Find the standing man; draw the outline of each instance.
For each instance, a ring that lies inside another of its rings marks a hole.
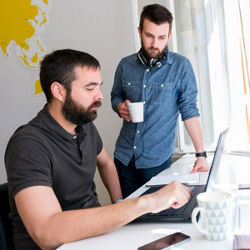
[[[192,67],[188,59],[178,54],[169,51],[167,45],[172,36],[171,29],[173,17],[169,10],[158,4],[154,4],[145,6],[141,14],[140,23],[138,30],[141,40],[141,48],[138,53],[129,56],[122,59],[117,68],[115,76],[114,85],[111,94],[112,108],[124,121],[116,145],[114,155],[123,194],[124,198],[127,196],[154,176],[171,165],[171,157],[174,151],[179,112],[180,113],[185,126],[192,140],[196,153],[197,160],[195,161],[192,172],[201,171],[207,171],[209,168],[203,144],[202,133],[199,118],[199,112],[196,104],[197,100],[197,85]],[[144,121],[140,123],[132,123],[130,117],[128,106],[128,102],[144,102]]]
[[[112,203],[122,198],[121,191],[116,169],[112,159],[107,153],[104,147],[100,136],[92,121],[96,118],[98,109],[103,98],[100,88],[102,81],[99,62],[92,56],[83,52],[67,49],[56,51],[46,56],[41,63],[40,78],[42,87],[47,99],[47,103],[34,119],[27,124],[17,129],[8,144],[5,155],[5,163],[7,172],[11,211],[10,215],[13,222],[14,241],[16,250],[54,249],[62,244],[106,233],[123,225],[148,212],[157,212],[170,207],[178,208],[186,203],[190,197],[190,190],[178,182],[174,182],[152,194],[106,206],[100,207],[95,189],[94,177],[97,164],[102,180],[109,192]]]

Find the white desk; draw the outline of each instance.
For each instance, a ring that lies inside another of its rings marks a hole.
[[[214,242],[206,240],[196,229],[192,224],[186,224],[182,223],[178,224],[160,223],[133,223],[125,226],[114,231],[104,235],[83,240],[72,243],[65,244],[58,249],[63,250],[76,250],[80,249],[95,250],[136,250],[138,247],[162,237],[167,235],[176,231],[181,231],[191,237],[191,241],[185,243],[173,249],[177,250],[201,250],[215,250],[219,249],[221,250],[232,249],[232,240],[228,241]]]
[[[111,232],[107,234],[66,244],[58,248],[58,250],[76,250],[80,249],[97,250],[101,249],[104,250],[136,250],[138,247],[177,231],[180,231],[191,236],[191,241],[184,243],[184,244],[172,249],[179,250],[209,250],[214,249],[227,250],[231,250],[233,245],[233,241],[232,239],[225,241],[209,241],[190,223],[152,223],[139,222],[135,223],[131,223]],[[245,183],[246,180],[250,181],[250,157],[231,156],[227,155],[223,161],[223,166],[227,167],[234,168],[234,176],[237,180],[238,183]],[[185,156],[174,163],[172,167],[162,172],[161,175],[177,172],[182,174],[190,172],[195,157]],[[144,185],[128,197],[129,198],[136,197],[148,189]],[[211,157],[209,157],[209,161],[211,162]],[[245,171],[239,171],[243,169]]]

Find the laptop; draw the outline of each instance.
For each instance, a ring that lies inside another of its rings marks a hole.
[[[229,130],[228,128],[222,132],[219,137],[214,155],[213,159],[208,176],[206,184],[200,185],[187,185],[192,190],[192,194],[189,202],[180,208],[178,209],[169,208],[158,213],[148,213],[138,217],[135,221],[162,221],[167,222],[165,221],[174,222],[191,222],[191,215],[194,208],[198,205],[196,197],[199,193],[208,191],[212,190],[212,187],[216,180],[220,163],[224,149],[225,140]],[[156,187],[151,187],[145,192],[140,196],[154,192],[160,189],[163,186],[154,186]]]

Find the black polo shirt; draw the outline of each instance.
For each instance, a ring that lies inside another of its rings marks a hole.
[[[11,138],[8,144],[5,155],[5,163],[8,180],[10,197],[11,217],[13,221],[14,231],[14,241],[18,249],[36,249],[34,243],[28,234],[17,212],[14,200],[15,195],[24,188],[39,185],[49,186],[53,189],[63,210],[68,210],[93,207],[99,205],[97,197],[95,185],[93,181],[96,169],[96,156],[101,152],[103,145],[99,134],[92,121],[78,128],[78,135],[73,135],[64,130],[52,117],[45,106],[43,110],[40,111],[36,117],[27,124],[17,129]]]

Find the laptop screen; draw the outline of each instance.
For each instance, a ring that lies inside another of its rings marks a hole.
[[[228,128],[222,132],[221,133],[219,137],[214,155],[210,170],[207,181],[206,191],[211,191],[213,188],[214,184],[219,184],[220,182],[219,166],[224,152],[225,142],[228,132],[229,128]]]

